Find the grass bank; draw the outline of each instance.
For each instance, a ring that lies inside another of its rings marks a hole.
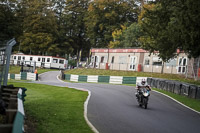
[[[84,110],[84,103],[87,97],[87,92],[76,90],[70,88],[64,87],[59,87],[44,85],[27,83],[9,82],[9,84],[13,84],[16,87],[23,87],[28,88],[26,92],[27,96],[25,98],[26,100],[24,104],[26,116],[27,116],[26,123],[28,127],[26,132],[33,133],[92,133],[91,129],[89,127],[85,121],[83,114]]]
[[[158,88],[154,88],[152,89],[167,95],[171,97],[184,104],[185,105],[186,105],[191,108],[195,110],[200,112],[200,100],[199,99],[195,99],[189,98],[185,96],[183,96],[176,94],[163,90],[157,89]]]
[[[153,73],[143,72],[127,71],[111,70],[94,69],[70,69],[72,70],[67,70],[66,69],[65,74],[69,74],[86,75],[101,75],[118,76],[127,76],[144,77],[149,77],[160,78],[172,80],[176,80],[189,83],[194,84],[200,85],[200,81],[196,81],[192,79],[188,79],[187,77],[187,79],[181,75],[175,74],[169,74]]]
[[[21,66],[10,66],[9,71],[9,73],[15,74],[19,74],[20,72]],[[50,71],[58,71],[58,69],[47,69],[41,68],[37,68],[37,70],[38,74],[39,74]]]

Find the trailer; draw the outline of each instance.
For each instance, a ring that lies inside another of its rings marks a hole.
[[[18,54],[13,54],[11,57],[11,64],[16,65],[21,65],[23,64],[25,66],[34,66],[34,63],[36,67],[47,68],[62,69],[66,69],[67,67],[67,60],[65,58],[50,56],[33,55],[27,55],[20,53]]]

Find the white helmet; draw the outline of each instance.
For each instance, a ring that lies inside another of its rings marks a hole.
[[[142,79],[141,82],[142,85],[145,85],[146,81],[146,79]]]

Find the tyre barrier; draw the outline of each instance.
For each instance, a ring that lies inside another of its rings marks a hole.
[[[26,95],[25,92],[28,89],[24,88],[19,88],[11,86],[7,86],[2,88],[2,99],[5,104],[5,119],[3,123],[4,124],[0,124],[0,131],[3,133],[24,133],[24,115],[25,117],[24,110],[24,104],[23,104],[25,100]]]
[[[148,76],[147,80],[148,84],[152,85],[150,86],[156,88],[170,92],[181,95],[189,97],[189,98],[200,99],[200,86],[186,83],[177,81],[169,80],[154,78],[149,78]]]

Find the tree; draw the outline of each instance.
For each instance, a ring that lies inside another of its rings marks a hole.
[[[64,28],[65,26],[65,32],[68,39],[69,44],[73,47],[74,51],[73,55],[74,54],[76,54],[79,60],[79,55],[80,51],[84,51],[81,53],[88,53],[90,48],[89,42],[88,41],[88,37],[87,39],[86,34],[85,23],[84,18],[87,11],[88,5],[89,0],[68,0],[66,3],[65,11],[64,12],[64,19],[65,23]]]
[[[23,23],[23,36],[21,36],[20,40],[22,49],[23,47],[23,52],[27,53],[29,52],[33,54],[44,54],[42,55],[49,53],[53,55],[56,55],[59,50],[57,44],[55,44],[55,38],[57,35],[57,25],[55,15],[53,11],[52,11],[50,7],[51,5],[46,0],[42,1],[38,0],[24,0],[23,3],[22,3],[26,11]]]
[[[177,49],[179,49],[187,53],[188,53],[189,56],[194,57],[198,57],[200,52],[199,38],[200,36],[199,32],[200,24],[199,25],[200,17],[200,11],[198,7],[200,6],[200,1],[184,0],[177,0],[173,1],[169,0],[164,0],[166,1],[157,1],[155,4],[154,8],[149,9],[145,7],[145,12],[142,18],[141,19],[141,26],[144,33],[144,34],[140,39],[145,49],[150,50],[150,52],[159,51],[159,56],[165,61],[170,60],[168,59],[172,58],[177,55]]]
[[[138,7],[135,3],[135,1],[129,0],[130,1],[118,0],[97,0],[90,2],[90,4],[88,10],[88,14],[86,18],[87,34],[93,47],[107,47],[110,41],[112,41],[112,33],[113,31],[121,29],[121,25],[129,26],[132,23],[137,21],[138,10],[137,6]]]
[[[16,12],[16,8],[15,4],[18,3],[14,0],[10,1],[0,0],[0,30],[1,28],[0,33],[0,41],[8,40],[10,39],[18,36],[18,30],[20,30],[19,27],[18,22],[17,24],[18,20],[18,19],[16,15],[15,16]]]

